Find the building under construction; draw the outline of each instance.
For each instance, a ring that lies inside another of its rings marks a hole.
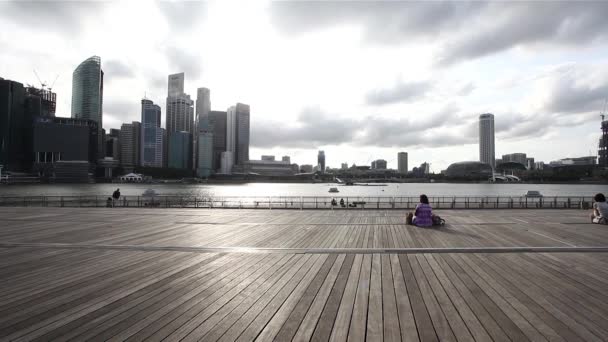
[[[40,98],[40,112],[41,116],[46,117],[55,117],[56,107],[56,94],[49,89],[43,89],[36,88],[32,86],[29,86],[25,88],[27,94]]]
[[[603,167],[608,167],[608,120],[604,120],[604,115],[602,115],[602,121],[601,125],[602,135],[599,141],[599,149],[598,153],[599,157],[599,165]]]

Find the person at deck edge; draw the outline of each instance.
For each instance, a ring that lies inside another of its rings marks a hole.
[[[597,223],[608,224],[608,204],[606,201],[606,197],[601,193],[599,193],[594,196],[594,200],[593,209],[591,217],[593,223]]]
[[[429,227],[433,225],[432,218],[432,209],[429,203],[428,197],[423,193],[420,197],[420,203],[416,207],[413,218],[412,223],[417,226],[424,227]]]

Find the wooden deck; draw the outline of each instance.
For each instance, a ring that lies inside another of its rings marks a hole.
[[[0,340],[77,341],[155,341],[160,340],[259,341],[383,341],[608,341],[608,251],[608,226],[591,225],[586,212],[575,210],[476,210],[440,211],[449,224],[437,230],[404,226],[404,211],[344,211],[165,209],[0,208]],[[519,252],[516,247],[562,247],[571,249],[560,252]],[[462,247],[458,253],[446,252],[445,248]],[[500,254],[493,248],[506,247]],[[422,253],[411,248],[426,248]]]

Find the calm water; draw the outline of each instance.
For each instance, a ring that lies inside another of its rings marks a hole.
[[[171,184],[74,184],[0,185],[0,196],[71,195],[96,195],[109,196],[118,186],[123,195],[141,195],[146,189],[151,188],[161,195],[169,195],[182,194],[202,196],[416,196],[422,193],[432,196],[521,196],[529,190],[536,190],[547,196],[591,196],[599,192],[608,193],[608,185],[544,184],[469,184],[421,183],[389,184],[385,186],[343,186],[327,183],[313,184],[291,183],[248,183],[250,184],[227,185]],[[340,192],[335,194],[328,193],[329,187],[337,187]]]

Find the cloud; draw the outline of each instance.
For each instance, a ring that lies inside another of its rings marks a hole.
[[[460,96],[467,96],[471,94],[476,88],[476,86],[471,82],[469,82],[461,87],[461,88],[457,90],[456,94]]]
[[[453,1],[369,2],[332,1],[288,2],[275,1],[270,6],[271,19],[276,28],[287,34],[300,34],[333,26],[356,25],[363,28],[363,38],[369,44],[406,44],[414,40],[433,39],[441,46],[437,60],[438,64],[445,65],[489,55],[519,46],[532,46],[536,44],[581,46],[593,41],[608,39],[608,21],[606,17],[608,1],[560,1],[486,2]]]
[[[109,127],[109,125],[116,123],[129,123],[132,121],[140,121],[141,112],[139,99],[134,101],[132,100],[119,100],[112,98],[111,100],[107,100],[104,97],[103,110],[104,114],[104,118],[110,118],[106,123],[105,127]],[[121,128],[119,127],[111,127],[114,128]]]
[[[428,117],[423,116],[416,120],[410,120],[402,118],[382,118],[374,116],[368,116],[355,119],[329,114],[318,108],[306,108],[300,113],[295,125],[289,126],[283,125],[273,122],[253,122],[252,129],[252,146],[259,148],[286,147],[306,147],[312,149],[327,145],[335,145],[348,144],[354,146],[399,147],[423,146],[430,147],[451,146],[472,143],[476,141],[476,136],[465,135],[457,133],[460,129],[464,129],[461,118],[454,112],[458,111],[452,104]]]
[[[547,111],[559,113],[582,113],[590,111],[600,111],[606,98],[608,98],[608,68],[591,68],[575,67],[574,69],[563,73],[554,75],[545,84],[547,90],[547,96],[545,100],[544,107]]]
[[[421,97],[429,91],[432,87],[430,82],[420,82],[404,83],[400,82],[391,88],[379,89],[369,92],[366,96],[366,103],[372,105],[384,105],[413,100]]]
[[[102,2],[98,1],[4,1],[0,3],[0,17],[12,21],[18,24],[41,28],[45,31],[57,31],[64,34],[76,35],[80,33],[87,20],[92,16],[96,15],[106,5]]]
[[[159,1],[158,6],[160,11],[164,16],[170,28],[179,31],[185,31],[190,30],[194,27],[199,25],[201,21],[205,18],[207,6],[207,3],[202,1]]]
[[[201,77],[203,70],[202,66],[203,62],[200,56],[192,53],[187,47],[181,48],[173,46],[166,47],[165,53],[171,67],[174,71],[172,73],[184,72],[187,78],[194,79]]]
[[[109,79],[116,78],[129,78],[134,76],[133,67],[128,65],[122,61],[116,60],[110,60],[102,63],[102,67],[104,71],[104,77]]]
[[[416,38],[426,38],[440,35],[445,28],[455,29],[459,26],[467,24],[465,18],[483,9],[487,5],[477,2],[470,2],[436,1],[430,2],[414,1],[404,2],[382,1],[296,1],[290,2],[276,1],[271,3],[270,8],[271,19],[274,25],[284,32],[291,34],[297,34],[320,29],[331,26],[336,26],[358,24],[364,26],[366,40],[370,42],[391,43],[403,42]]]

